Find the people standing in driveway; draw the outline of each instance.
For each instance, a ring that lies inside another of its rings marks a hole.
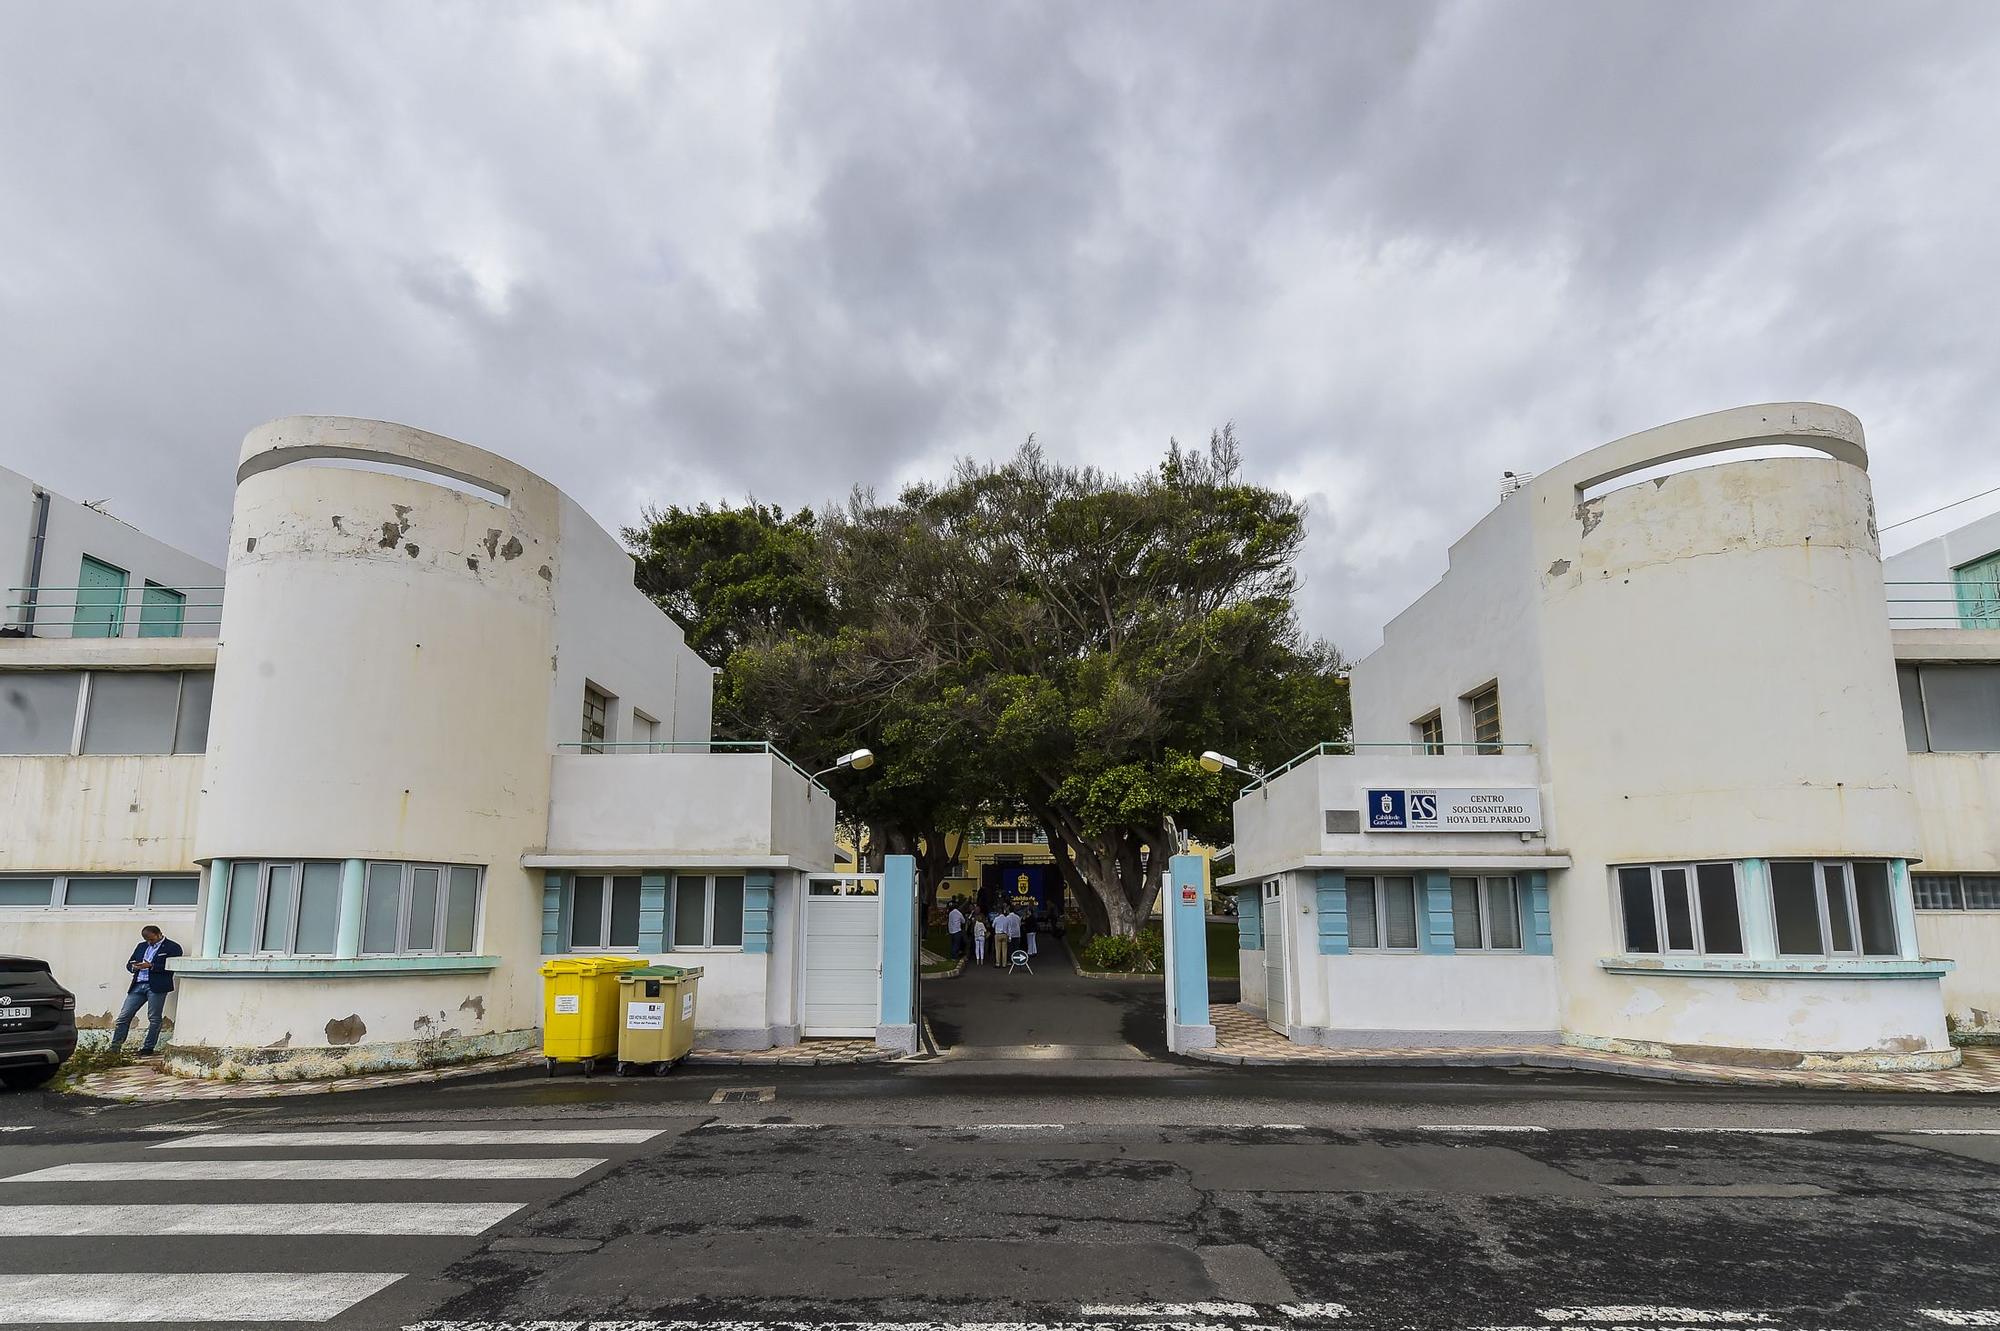
[[[952,903],[946,921],[951,959],[957,960],[965,956],[965,916],[958,904]]]
[[[986,959],[988,936],[989,931],[987,921],[983,915],[975,911],[972,921],[972,933],[975,963],[983,965]]]
[[[168,965],[170,960],[184,955],[181,946],[166,937],[160,927],[149,924],[142,929],[140,942],[134,949],[126,965],[131,981],[113,1030],[111,1048],[120,1050],[127,1039],[131,1022],[142,1005],[148,1007],[148,1027],[140,1053],[148,1056],[155,1052],[163,1023],[165,1002],[173,989],[173,977]]]

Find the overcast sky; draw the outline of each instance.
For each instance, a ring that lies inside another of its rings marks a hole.
[[[294,412],[392,418],[497,450],[548,476],[614,529],[646,504],[757,497],[795,507],[944,472],[956,456],[1003,457],[1032,431],[1056,454],[1129,471],[1234,420],[1253,476],[1309,500],[1306,621],[1355,655],[1443,568],[1446,545],[1490,508],[1502,469],[1538,469],[1613,436],[1732,404],[1814,398],[1854,409],[1868,428],[1879,509],[1888,522],[2000,481],[2000,4],[925,4],[82,4],[0,7],[0,462],[214,560],[222,556],[236,447],[249,427]],[[1890,533],[1894,549],[1949,518]]]

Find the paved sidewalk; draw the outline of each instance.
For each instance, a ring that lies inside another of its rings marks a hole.
[[[1261,1012],[1231,1004],[1211,1008],[1218,1041],[1214,1049],[1186,1051],[1192,1057],[1214,1062],[1251,1066],[1514,1066],[1597,1072],[1704,1084],[1945,1093],[2000,1093],[2000,1047],[1964,1047],[1962,1067],[1936,1071],[1890,1072],[1744,1067],[1662,1059],[1551,1045],[1339,1049],[1295,1044],[1271,1029]]]

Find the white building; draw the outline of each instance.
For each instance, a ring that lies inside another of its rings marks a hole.
[[[541,960],[551,953],[625,954],[703,966],[697,1032],[709,1043],[761,1047],[815,1033],[871,1031],[907,1044],[907,1016],[883,1023],[877,947],[829,940],[808,977],[804,927],[814,872],[832,869],[834,802],[804,771],[767,747],[710,744],[711,671],[634,583],[631,555],[555,487],[503,458],[437,435],[372,421],[300,416],[272,422],[246,437],[239,465],[219,638],[88,640],[42,636],[0,641],[0,695],[11,703],[0,761],[0,804],[16,834],[0,842],[0,949],[51,957],[87,1024],[104,1025],[124,986],[123,961],[140,924],[156,920],[183,944],[169,1065],[182,1072],[293,1076],[502,1052],[534,1045],[542,1017]]]
[[[1294,1040],[1468,1045],[1542,1039],[1633,1054],[1905,1068],[1954,1064],[1939,986],[1953,963],[1928,956],[1914,907],[1909,866],[1925,857],[1925,827],[1908,758],[1861,427],[1847,412],[1809,403],[1726,410],[1626,437],[1564,462],[1525,483],[1453,546],[1443,579],[1386,627],[1383,646],[1352,671],[1355,756],[1312,755],[1245,794],[1236,807],[1238,885],[1244,889],[1244,995]],[[1638,480],[1664,465],[1778,444],[1824,455],[1741,458]]]

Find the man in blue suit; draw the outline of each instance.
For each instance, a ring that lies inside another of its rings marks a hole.
[[[173,988],[173,978],[167,962],[183,955],[182,948],[153,924],[142,928],[142,940],[128,960],[127,969],[132,977],[129,990],[120,1009],[112,1037],[111,1049],[121,1049],[127,1037],[132,1020],[142,1005],[148,1006],[149,1025],[140,1054],[153,1054],[161,1031],[166,1000]]]

